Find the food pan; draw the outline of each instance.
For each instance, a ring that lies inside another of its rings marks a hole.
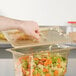
[[[15,65],[15,76],[65,76],[65,75],[67,71],[68,56],[69,54],[70,49],[66,47],[65,49],[63,46],[63,48],[57,45],[51,45],[53,46],[47,45],[43,45],[41,46],[27,47],[21,48],[9,49],[8,51],[12,52],[13,54]]]

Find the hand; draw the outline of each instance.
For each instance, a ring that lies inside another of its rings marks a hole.
[[[19,26],[20,31],[21,30],[28,35],[33,37],[38,40],[40,39],[39,32],[39,27],[37,23],[32,21],[23,21]]]
[[[28,35],[29,35],[39,40],[40,36],[39,38],[39,28],[37,23],[32,21],[26,21],[18,20],[6,17],[2,16],[0,16],[0,31],[10,30],[13,29],[17,29],[21,30]]]

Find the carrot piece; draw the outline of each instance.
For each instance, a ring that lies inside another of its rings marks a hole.
[[[29,69],[31,66],[29,62],[28,67]]]
[[[44,66],[47,66],[48,65],[47,62],[44,62]]]
[[[35,76],[41,76],[40,73],[36,73],[38,74]]]
[[[23,56],[19,58],[20,63],[22,60],[22,59],[25,60],[29,58],[29,56]]]
[[[38,58],[34,58],[34,60],[40,60]]]
[[[46,61],[47,59],[46,58],[42,58],[41,61]]]
[[[52,75],[48,73],[47,72],[45,76],[50,76]]]
[[[59,57],[57,60],[58,63],[61,63],[61,59]]]
[[[32,72],[36,71],[34,70],[36,69],[32,69]]]
[[[56,66],[59,68],[61,68],[61,65],[59,64]]]
[[[54,76],[58,76],[58,70],[55,70],[54,72]]]
[[[44,61],[44,65],[46,66],[52,63],[51,59],[47,59],[45,63]]]
[[[43,71],[44,72],[48,72],[48,69],[44,68]]]
[[[26,74],[26,70],[25,72],[24,68],[22,68],[22,72],[25,76]]]
[[[53,61],[49,60],[49,64],[53,63],[51,62]]]
[[[39,61],[39,64],[43,65],[45,64],[41,61]]]
[[[66,68],[63,73],[65,76],[66,71],[67,72]]]

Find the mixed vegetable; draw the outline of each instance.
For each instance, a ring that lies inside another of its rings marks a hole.
[[[30,76],[30,57],[28,56],[23,56],[21,57],[20,57],[16,65],[16,71],[21,72],[19,71],[18,71],[20,68],[21,70],[23,74],[23,76]],[[21,66],[22,67],[20,67],[20,66]],[[17,70],[17,68],[18,68],[18,69]]]
[[[19,61],[22,68],[21,67],[22,70],[23,76],[64,76],[66,72],[67,65],[67,61],[65,57],[63,57],[58,53],[44,52],[43,52],[36,54],[32,54],[32,56],[23,56],[19,58]]]

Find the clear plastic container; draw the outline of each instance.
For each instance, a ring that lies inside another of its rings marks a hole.
[[[71,37],[72,42],[76,43],[76,21],[68,21],[68,25],[67,34],[68,32],[70,39]]]
[[[68,57],[69,51],[71,49],[67,48],[63,47],[63,49],[61,46],[55,45],[49,46],[51,45],[45,45],[41,46],[38,46],[26,48],[27,47],[23,48],[19,48],[8,50],[13,53],[14,60],[15,64],[15,76],[64,76],[66,74],[67,68]]]

